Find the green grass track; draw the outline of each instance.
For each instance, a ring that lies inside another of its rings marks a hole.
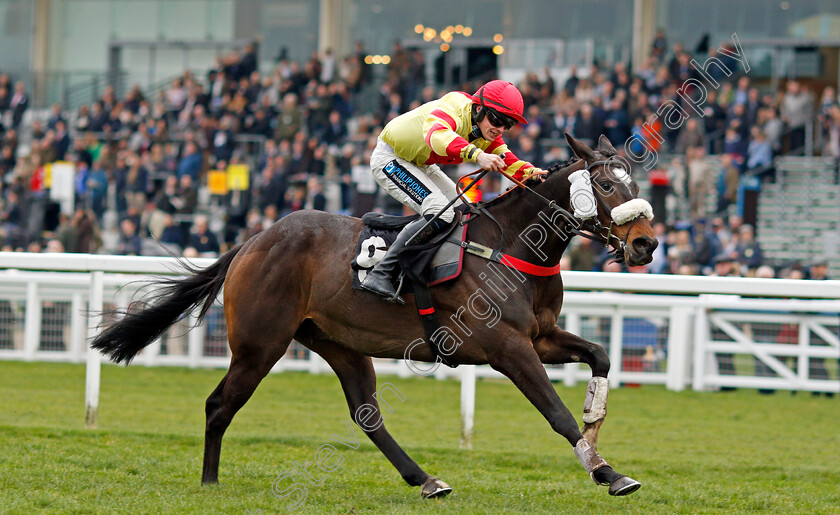
[[[613,498],[588,478],[568,445],[508,381],[479,381],[477,388],[474,450],[459,450],[460,387],[458,382],[384,377],[406,396],[404,403],[391,396],[394,413],[385,415],[390,432],[423,469],[453,485],[453,494],[441,500],[422,500],[418,488],[408,487],[381,453],[355,428],[361,447],[353,451],[331,440],[331,435],[347,435],[348,411],[336,377],[292,373],[274,374],[266,378],[229,428],[223,443],[219,485],[200,487],[205,400],[225,371],[103,366],[98,430],[84,429],[84,365],[0,362],[0,513],[280,513],[287,513],[295,497],[278,498],[270,487],[277,476],[293,469],[293,462],[313,461],[319,446],[330,442],[339,449],[341,466],[329,474],[312,473],[324,482],[316,487],[297,475],[308,491],[300,513],[456,513],[840,513],[840,403],[837,398],[813,397],[809,393],[761,395],[751,389],[720,393],[670,392],[660,387],[622,388],[610,392],[608,419],[600,432],[599,451],[617,470],[643,482],[643,488],[629,497]],[[573,388],[555,387],[576,418],[581,416],[585,384]],[[285,479],[284,489],[296,480]]]

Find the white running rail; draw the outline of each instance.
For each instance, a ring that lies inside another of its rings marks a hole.
[[[661,384],[672,390],[731,387],[839,392],[838,365],[840,358],[840,281],[807,281],[577,272],[564,272],[565,302],[559,323],[566,329],[605,346],[611,359],[610,385],[614,387],[624,384]],[[0,359],[36,361],[86,362],[86,423],[96,425],[101,355],[89,351],[85,340],[97,334],[103,308],[127,307],[143,281],[154,275],[177,275],[178,261],[172,258],[106,256],[75,254],[0,253],[0,309]],[[188,332],[193,316],[178,323],[173,331],[144,350],[134,363],[150,366],[227,367],[229,360],[222,308],[213,308],[202,326]],[[462,380],[463,447],[470,447],[476,378],[502,376],[488,366],[462,366],[454,370],[440,365],[431,374],[438,378],[456,377]],[[295,343],[272,371],[297,370],[318,373],[331,372],[324,360]],[[571,386],[590,377],[588,367],[577,364],[546,367],[549,378]],[[374,360],[377,372],[407,377],[414,373],[404,360]],[[214,260],[198,259],[189,261],[197,267],[209,266]]]

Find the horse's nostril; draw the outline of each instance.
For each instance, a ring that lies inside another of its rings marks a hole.
[[[652,252],[656,248],[657,240],[646,237],[639,237],[632,240],[632,245],[635,250],[640,253]]]

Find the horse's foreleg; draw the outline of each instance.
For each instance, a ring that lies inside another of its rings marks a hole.
[[[610,363],[606,350],[601,346],[556,327],[551,333],[535,340],[534,346],[543,364],[559,364],[575,362],[583,362],[589,365],[592,370],[592,378],[588,385],[584,406],[583,423],[584,421],[583,436],[590,444],[592,448],[597,450],[597,442],[599,430],[606,416],[607,399],[609,388],[607,377],[610,367]]]
[[[379,405],[378,393],[376,389],[376,378],[371,358],[340,346],[331,341],[314,341],[309,346],[326,360],[340,380],[353,420],[367,435],[399,472],[403,479],[411,486],[420,486],[423,497],[441,497],[447,495],[451,490],[448,484],[424,472],[415,461],[411,459],[393,438],[385,428]],[[391,390],[388,394],[392,403],[394,396],[400,395]],[[383,394],[390,389],[383,389]],[[383,398],[383,403],[388,404]]]
[[[522,342],[521,345],[511,345],[503,352],[496,353],[492,357],[491,366],[505,375],[515,384],[547,420],[555,431],[565,437],[574,448],[575,454],[590,476],[597,484],[610,484],[609,494],[614,495],[625,495],[633,492],[641,486],[637,481],[616,472],[598,453],[582,435],[573,416],[562,402],[549,380],[538,354],[532,350],[530,342]],[[538,347],[535,341],[534,348]]]

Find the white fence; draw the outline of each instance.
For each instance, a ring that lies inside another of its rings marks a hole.
[[[840,360],[840,281],[800,281],[567,272],[563,276],[567,291],[560,324],[569,331],[605,346],[611,358],[610,384],[615,387],[624,384],[661,384],[675,391],[689,386],[696,390],[736,387],[840,392],[837,367]],[[95,336],[103,308],[126,307],[150,274],[171,274],[178,268],[174,259],[79,255],[0,253],[0,302],[0,359],[87,362],[87,421],[95,426],[99,384],[99,364],[104,358],[87,350],[86,337]],[[223,312],[219,306],[211,310],[203,325],[189,332],[194,319],[189,316],[139,355],[135,363],[150,366],[226,367],[229,361]],[[441,365],[433,373],[436,378],[456,377],[462,379],[462,409],[465,419],[465,443],[468,447],[474,399],[475,377],[502,377],[489,367],[463,366],[453,370]],[[273,371],[296,370],[317,373],[330,371],[323,360],[295,343]],[[590,378],[590,370],[584,365],[547,366],[549,378],[571,385]],[[407,376],[413,373],[405,361],[375,359],[377,372]],[[206,267],[212,260],[193,260],[193,264]]]

